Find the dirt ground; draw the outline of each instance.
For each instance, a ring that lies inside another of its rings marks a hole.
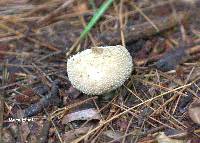
[[[101,6],[108,0],[0,0],[0,99],[0,142],[11,143],[76,143],[80,142],[87,143],[176,143],[200,143],[200,0],[113,0],[111,5],[84,37],[80,40],[81,33]],[[79,52],[92,47],[109,45],[124,45],[132,56],[134,68],[130,77],[122,86],[107,94],[92,96],[83,93],[72,86],[67,73],[67,59]]]

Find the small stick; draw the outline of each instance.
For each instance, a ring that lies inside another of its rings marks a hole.
[[[157,20],[152,20],[155,26],[156,25],[159,30],[158,32],[149,22],[145,22],[141,24],[135,25],[134,24],[134,28],[128,27],[130,28],[125,29],[125,38],[127,43],[129,42],[138,40],[138,39],[150,37],[161,32],[166,30],[172,28],[178,24],[179,24],[179,20],[180,19],[181,21],[185,21],[188,19],[190,14],[185,12],[181,12],[177,13],[177,16],[174,16],[174,14],[172,14],[163,18],[161,18]],[[121,38],[119,30],[118,32],[110,33],[102,33],[99,38],[99,41],[103,41],[103,43],[108,43],[109,45],[118,44],[121,42]],[[179,17],[179,18],[178,20],[177,17]]]
[[[60,101],[59,94],[59,83],[60,85],[59,81],[54,81],[52,85],[51,93],[43,98],[38,102],[30,106],[24,110],[24,117],[30,117],[36,115],[41,112],[43,111],[43,109],[48,107],[52,105],[59,105]]]
[[[4,118],[3,120],[4,114],[4,99],[5,91],[3,88],[3,92],[0,92],[1,93],[0,96],[0,142],[3,142],[3,126]],[[5,85],[8,78],[7,68],[4,64],[3,68],[3,72],[2,75],[3,73],[2,77],[3,77],[2,81],[2,85]]]
[[[70,4],[74,2],[74,0],[69,0],[67,1],[55,10],[46,16],[42,18],[42,19],[37,22],[38,25],[44,24],[45,23],[51,19],[51,18],[55,17],[64,9]]]

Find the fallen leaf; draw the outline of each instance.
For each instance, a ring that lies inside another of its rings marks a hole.
[[[66,124],[73,121],[78,120],[100,120],[101,118],[97,110],[90,108],[92,109],[87,109],[75,112],[65,115],[62,121],[62,124]]]
[[[195,101],[190,104],[188,112],[189,116],[192,120],[194,123],[200,124],[200,100],[198,99],[195,100]]]
[[[108,142],[112,140],[115,140],[117,142],[121,142],[122,141],[122,137],[121,139],[118,139],[124,135],[124,134],[118,131],[108,130],[106,131],[104,131],[102,135],[102,139],[104,139],[104,141]]]
[[[194,138],[192,139],[191,139],[186,143],[200,143],[200,139],[196,138],[197,139]]]
[[[88,132],[90,128],[91,127],[83,127],[81,128],[76,129],[72,130],[71,130],[65,133],[64,134],[62,137],[65,143],[66,142],[70,142],[75,139],[79,136],[84,134]]]
[[[175,139],[181,140],[182,139],[188,138],[189,133],[185,130],[184,131],[175,129],[165,129],[165,135],[170,136],[170,138]]]
[[[181,47],[174,50],[170,50],[172,51],[166,53],[163,57],[154,64],[153,67],[155,67],[160,70],[163,71],[167,71],[175,69],[177,66],[178,65],[184,61],[186,57],[187,53],[186,55],[185,48],[183,47]]]
[[[162,132],[158,133],[158,135],[156,137],[157,142],[160,143],[186,143],[187,141],[186,140],[182,140],[172,139],[168,137],[163,133],[165,132]]]

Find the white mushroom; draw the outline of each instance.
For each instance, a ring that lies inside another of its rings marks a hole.
[[[131,56],[125,47],[118,45],[116,46],[115,46],[96,47],[92,49],[87,49],[69,58],[67,62],[67,71],[69,79],[74,87],[86,94],[93,95],[97,95],[109,92],[121,86],[129,77],[132,71],[133,64],[132,62],[132,58]]]

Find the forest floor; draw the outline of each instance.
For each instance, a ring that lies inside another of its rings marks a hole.
[[[91,143],[158,143],[200,143],[200,2],[196,0],[120,0],[112,1],[111,5],[84,37],[80,39],[81,33],[102,4],[108,0],[9,0],[0,0],[0,106],[0,141],[7,143],[24,142],[37,143],[72,143],[84,142]],[[134,68],[131,77],[119,88],[111,94],[95,96],[86,95],[74,88],[69,81],[67,74],[67,59],[78,52],[96,46],[106,46],[109,45],[125,45],[133,58]]]

